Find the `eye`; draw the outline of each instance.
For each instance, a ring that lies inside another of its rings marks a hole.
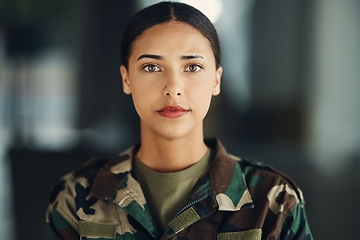
[[[158,65],[152,64],[148,64],[143,67],[142,68],[144,71],[149,72],[157,72],[161,71],[160,67],[156,66]]]
[[[189,65],[185,68],[186,73],[187,72],[197,72],[201,70],[202,68],[203,70],[203,67],[199,65],[195,64],[191,64]]]

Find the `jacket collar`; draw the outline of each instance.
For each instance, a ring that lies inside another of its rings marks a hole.
[[[240,166],[241,165],[237,163],[243,160],[230,154],[228,154],[225,148],[218,139],[211,139],[205,142],[216,151],[215,153],[213,165],[210,171],[210,178],[215,197],[220,211],[235,211],[246,208],[250,208],[254,207],[249,191],[246,184],[244,175]]]
[[[132,162],[133,156],[136,151],[137,146],[132,146],[123,152],[113,159],[109,160],[103,167],[101,167],[97,173],[92,186],[92,192],[94,196],[100,199],[113,198],[119,188],[123,185],[124,181],[127,181],[130,176],[130,174],[132,167]]]
[[[210,179],[212,188],[220,211],[236,211],[245,208],[253,207],[253,203],[244,179],[244,175],[239,164],[236,162],[242,160],[227,153],[224,147],[219,140],[215,139],[205,140],[206,144],[214,150],[214,158],[212,166],[210,170]],[[138,151],[139,144],[131,147],[113,159],[107,162],[98,172],[94,180],[92,191],[93,195],[98,198],[106,198],[111,199],[125,206],[133,200],[140,204],[144,208],[146,202],[140,186],[136,180],[131,176],[132,160],[135,153]]]

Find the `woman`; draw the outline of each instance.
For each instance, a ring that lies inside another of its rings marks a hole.
[[[122,64],[120,68],[124,92],[131,95],[137,112],[140,118],[141,134],[140,144],[132,147],[113,159],[95,159],[88,162],[80,169],[69,174],[62,179],[53,193],[47,216],[48,228],[48,239],[233,239],[312,239],[303,207],[304,203],[301,192],[289,178],[270,167],[229,155],[219,141],[215,139],[203,141],[203,120],[209,108],[212,96],[219,95],[222,70],[220,63],[220,48],[216,31],[211,23],[202,13],[190,6],[179,3],[162,2],[149,7],[137,13],[129,23],[125,31],[122,46]]]

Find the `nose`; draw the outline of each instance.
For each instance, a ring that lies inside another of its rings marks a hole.
[[[175,97],[180,96],[183,94],[183,88],[180,74],[178,73],[172,72],[171,74],[170,72],[166,78],[164,89],[164,95],[171,97]]]

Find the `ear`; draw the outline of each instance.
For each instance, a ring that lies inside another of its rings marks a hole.
[[[121,65],[120,69],[120,73],[122,78],[123,87],[123,91],[124,93],[129,95],[130,93],[131,95],[131,90],[130,86],[129,77],[128,71],[124,65]]]
[[[211,95],[216,96],[220,94],[220,92],[221,78],[223,70],[224,69],[220,66],[216,71],[216,79],[215,84],[213,90],[213,94]]]

